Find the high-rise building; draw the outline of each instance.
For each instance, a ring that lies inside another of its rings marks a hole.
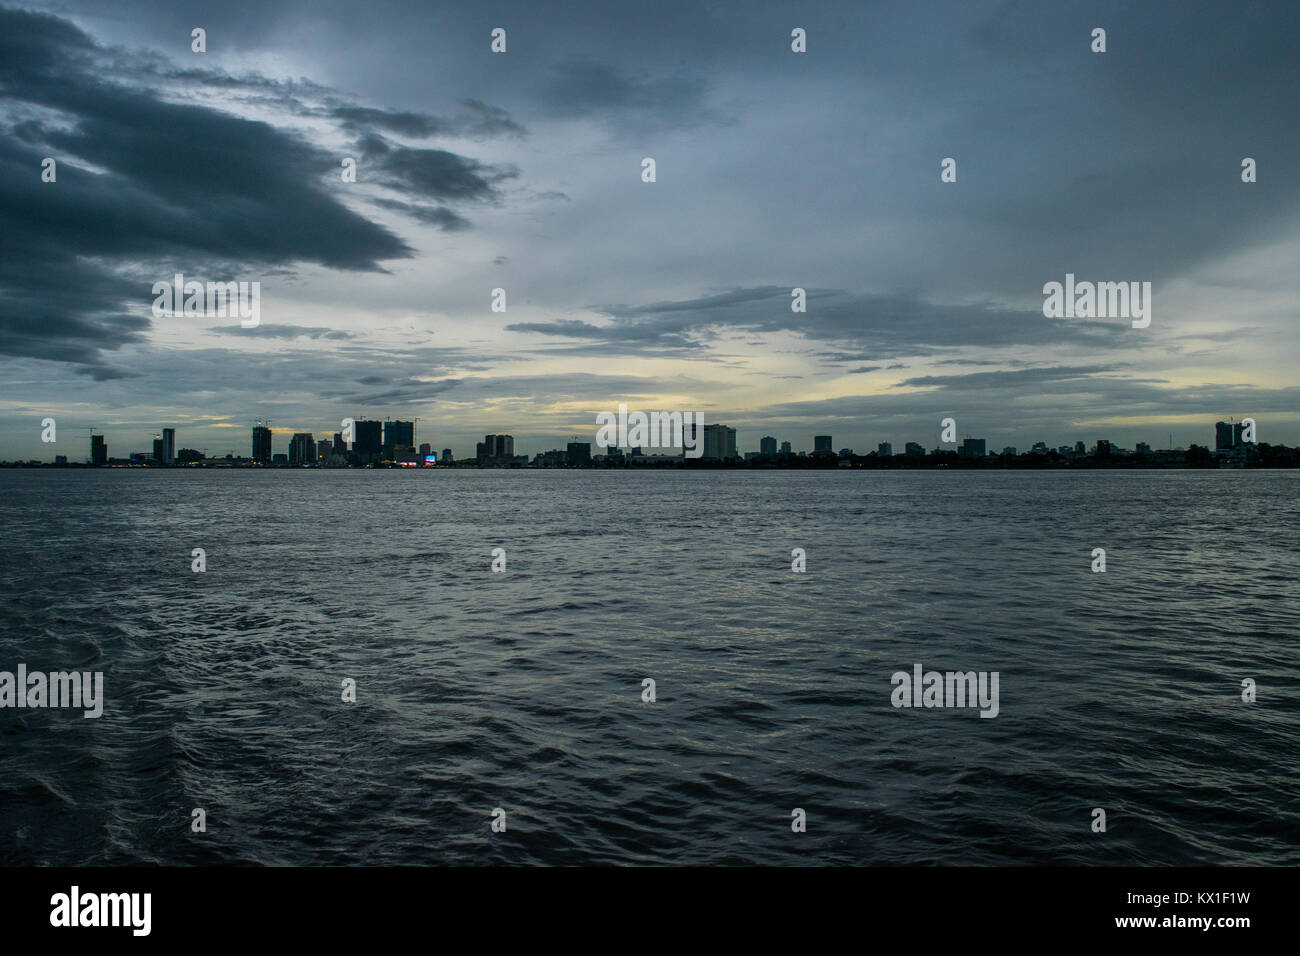
[[[1018,452],[1017,448],[1013,446],[1005,446],[1002,452],[1002,457],[1016,457]]]
[[[829,453],[833,451],[833,447],[832,436],[828,435],[818,435],[814,437],[814,452],[825,452]]]
[[[591,460],[591,443],[587,442],[569,442],[567,445],[567,455],[569,463],[575,465],[582,465],[589,464]]]
[[[450,463],[453,459],[452,452],[450,448],[443,448],[440,460],[444,463]]]
[[[720,424],[706,424],[704,428],[702,457],[705,459],[728,460],[736,458],[736,429]]]
[[[476,460],[481,463],[489,460],[488,446],[488,442],[478,442],[476,445]]]
[[[153,451],[152,456],[154,464],[159,465],[163,464],[165,460],[164,455],[164,442],[162,437],[159,435],[153,439]]]
[[[986,439],[981,439],[965,438],[960,453],[960,457],[977,458],[982,458],[986,456]]]
[[[889,442],[882,442],[878,444],[877,455],[879,457],[893,457],[892,444]]]
[[[790,441],[783,441],[780,445],[779,453],[783,455],[788,455],[792,454],[792,449]]]
[[[258,424],[252,428],[252,459],[268,465],[272,460],[272,433],[270,428]]]
[[[175,439],[175,428],[164,428],[162,431],[162,457],[163,463],[170,465],[175,463],[176,456]]]
[[[333,445],[331,440],[323,438],[317,442],[316,455],[317,462],[326,463],[333,453]]]
[[[481,446],[481,450],[477,457],[480,461],[489,460],[494,460],[497,456],[497,436],[494,434],[487,434]]]
[[[905,445],[905,455],[912,457],[923,457],[925,454],[924,446],[918,443],[908,441]]]
[[[100,466],[105,465],[107,461],[107,447],[104,435],[91,435],[91,454],[92,464]]]
[[[411,448],[414,444],[414,423],[409,421],[390,420],[383,423],[383,458],[388,459],[394,457],[398,449]]]
[[[421,458],[432,455],[432,447],[430,443],[423,443],[419,445],[418,453]]]
[[[777,442],[775,438],[770,436],[766,436],[760,439],[760,454],[766,456],[775,456],[777,449]]]
[[[1233,427],[1231,423],[1225,422],[1216,422],[1215,427],[1215,433],[1216,437],[1215,446],[1215,450],[1228,450],[1232,448],[1234,443]]]
[[[512,435],[503,435],[495,435],[494,457],[498,459],[512,459],[514,456],[514,439]]]
[[[383,421],[359,419],[354,421],[354,430],[353,451],[356,455],[359,462],[363,464],[372,463],[379,461],[383,451],[382,433]]]
[[[288,461],[289,465],[301,465],[314,464],[316,460],[316,447],[312,433],[294,433],[289,446]]]
[[[333,444],[332,453],[346,458],[347,451],[346,444],[341,433],[334,433],[333,438]]]
[[[1110,442],[1107,440],[1098,439],[1096,447],[1096,457],[1101,458],[1105,458],[1110,456],[1111,450]]]
[[[1074,453],[1081,456],[1086,455],[1087,449],[1084,441],[1076,441],[1074,448]]]
[[[1138,442],[1136,445],[1136,454],[1141,455],[1148,455],[1152,454],[1151,446],[1147,443],[1143,442]]]

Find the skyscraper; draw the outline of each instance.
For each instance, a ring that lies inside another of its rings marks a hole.
[[[760,439],[760,454],[766,456],[775,456],[777,449],[777,442],[775,438],[770,436],[766,436]]]
[[[271,429],[265,426],[257,425],[252,428],[252,459],[268,465],[272,459],[272,436]]]
[[[702,457],[705,459],[722,460],[736,459],[736,429],[720,424],[706,424],[704,428]]]
[[[100,466],[105,465],[107,460],[107,447],[104,435],[91,435],[91,452],[92,464]]]
[[[882,442],[878,444],[877,455],[879,457],[893,457],[892,444],[889,442]]]
[[[1215,450],[1230,450],[1234,445],[1234,429],[1233,424],[1221,421],[1216,423],[1215,428],[1216,439],[1215,446]],[[1237,432],[1239,438],[1240,430],[1238,425]]]
[[[377,420],[358,419],[354,421],[354,430],[353,451],[357,456],[358,461],[363,464],[378,462],[383,451],[382,432],[383,423]]]
[[[567,456],[569,464],[578,465],[584,465],[590,463],[591,459],[591,443],[587,442],[569,442],[567,446]]]
[[[164,428],[162,431],[162,458],[164,463],[170,465],[175,463],[176,454],[175,443],[175,428]]]
[[[295,433],[290,441],[288,463],[292,465],[299,465],[314,464],[316,460],[316,447],[312,433]]]
[[[383,423],[383,458],[393,458],[398,449],[412,448],[414,444],[414,423],[409,421],[391,420]]]
[[[788,455],[792,454],[792,447],[790,441],[782,441],[780,445],[780,454],[784,455]]]
[[[814,452],[825,452],[829,453],[833,452],[832,436],[828,435],[819,435],[814,437]]]
[[[447,464],[453,460],[452,452],[450,448],[443,448],[440,461]]]
[[[982,458],[986,456],[986,439],[981,439],[965,438],[959,453],[961,457],[969,457]]]
[[[164,462],[164,442],[161,435],[156,435],[153,441],[153,451],[152,455],[153,463],[161,466]]]
[[[332,450],[333,454],[346,457],[347,451],[346,444],[341,433],[334,433],[333,438],[333,446]]]

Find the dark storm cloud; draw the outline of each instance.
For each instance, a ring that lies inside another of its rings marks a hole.
[[[466,99],[461,102],[462,112],[455,117],[442,118],[422,113],[347,105],[334,107],[325,112],[329,117],[339,121],[342,128],[357,135],[379,129],[411,138],[426,138],[439,134],[483,138],[498,136],[523,137],[527,131],[523,126],[513,120],[507,111],[499,107],[491,106],[475,99]]]
[[[438,227],[444,231],[460,231],[473,228],[469,221],[446,207],[421,205],[406,203],[396,200],[378,198],[372,201],[379,206],[401,212],[424,224]]]
[[[947,305],[931,303],[916,295],[869,295],[844,293],[837,290],[809,290],[807,312],[791,312],[789,287],[758,287],[676,302],[659,302],[641,306],[616,305],[592,307],[615,320],[607,326],[576,320],[513,324],[511,330],[621,345],[629,349],[668,347],[697,348],[724,329],[766,332],[796,332],[811,340],[827,341],[861,351],[836,351],[824,354],[830,362],[934,355],[943,351],[966,347],[1058,346],[1069,345],[1104,350],[1132,347],[1138,338],[1127,325],[1099,320],[1046,319],[1040,311],[1019,311],[988,305]]]
[[[176,269],[204,279],[259,278],[301,262],[342,270],[382,272],[381,261],[412,256],[412,248],[394,233],[349,209],[325,183],[338,177],[338,157],[266,122],[245,119],[203,105],[167,102],[154,84],[139,86],[140,76],[257,92],[319,91],[312,83],[283,84],[253,75],[233,77],[216,70],[172,70],[165,64],[98,45],[78,26],[46,14],[0,8],[0,127],[8,120],[11,134],[0,138],[0,353],[105,368],[105,353],[143,340],[152,282]],[[446,151],[385,144],[383,164],[391,186],[422,196],[453,200],[493,198],[496,183],[515,174]],[[425,134],[437,130],[436,121],[415,114],[339,106],[334,111],[344,123],[366,123]],[[389,202],[418,220],[451,230],[467,228],[467,220],[447,208]],[[475,129],[510,129],[509,117],[476,101],[456,123]],[[41,160],[49,155],[57,161],[57,182],[41,182]],[[275,337],[283,332],[265,328],[252,334]],[[99,379],[119,373],[95,371]]]
[[[369,178],[403,191],[438,200],[480,200],[496,198],[498,184],[519,174],[512,166],[490,166],[442,149],[408,147],[392,143],[371,132],[358,141],[357,145],[367,165],[378,171]]]

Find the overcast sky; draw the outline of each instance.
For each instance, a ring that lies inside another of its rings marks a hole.
[[[595,437],[595,413],[618,408],[697,411],[738,429],[738,449],[754,451],[765,434],[810,450],[814,433],[864,453],[881,441],[938,443],[940,418],[956,417],[959,434],[1026,449],[1034,442],[1212,443],[1215,419],[1254,416],[1261,440],[1300,445],[1300,170],[1297,163],[1300,8],[1295,2],[834,2],[499,3],[62,0],[0,10],[0,458],[86,458],[88,426],[106,433],[112,457],[146,449],[161,426],[178,428],[177,446],[248,455],[252,420],[272,419],[279,453],[293,431],[332,434],[343,417],[419,418],[416,438],[470,457],[484,432],[510,432],[525,454]],[[179,272],[199,281],[260,281],[261,325],[245,330],[236,319],[152,316],[153,283]],[[1152,321],[1043,317],[1044,282],[1078,280],[1152,282]],[[58,445],[42,444],[40,420],[57,419]],[[808,290],[807,312],[791,312],[791,288]],[[792,28],[807,30],[807,53],[791,52]],[[940,182],[943,158],[957,160],[957,182]],[[42,158],[57,160],[57,182],[41,182]],[[1106,29],[1107,53],[1091,52],[1093,27]],[[1256,160],[1258,182],[1242,183],[1242,158]],[[342,158],[357,160],[357,182],[341,181]],[[506,29],[507,52],[490,51],[493,28]],[[657,182],[642,182],[642,158],[655,158]],[[495,287],[506,289],[506,313],[490,311]],[[191,51],[193,28],[206,30],[206,53]]]

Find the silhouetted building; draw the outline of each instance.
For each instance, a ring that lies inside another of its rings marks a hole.
[[[766,436],[760,439],[760,454],[766,456],[775,456],[777,449],[777,442],[775,438],[770,436]]]
[[[383,451],[382,430],[384,423],[377,420],[369,420],[362,419],[354,421],[354,428],[353,451],[359,463],[364,464],[372,464],[380,460]]]
[[[878,444],[877,455],[879,457],[892,457],[893,453],[892,448],[892,444],[889,442],[882,442]]]
[[[288,456],[288,463],[292,465],[299,465],[314,464],[316,460],[316,447],[312,433],[295,433],[290,441]]]
[[[272,456],[271,463],[275,465],[288,465],[288,456],[284,453],[277,453]]]
[[[1018,453],[1017,447],[1012,446],[1005,446],[1002,452],[1002,457],[1016,457]]]
[[[323,438],[317,442],[316,453],[316,461],[321,462],[328,461],[333,452],[333,446],[331,440]]]
[[[724,460],[735,459],[737,455],[736,450],[736,429],[720,424],[704,425],[702,459]]]
[[[1152,448],[1148,443],[1140,442],[1136,446],[1136,454],[1141,455],[1148,455],[1152,454]]]
[[[91,457],[93,465],[105,465],[107,461],[107,447],[105,437],[101,435],[91,435]]]
[[[153,440],[152,448],[153,447],[152,457],[154,463],[160,465],[165,462],[164,453],[164,441],[160,435]]]
[[[926,454],[923,445],[913,442],[907,442],[905,445],[905,455],[912,457],[922,457]]]
[[[270,463],[272,459],[272,437],[271,428],[259,425],[252,428],[252,459],[264,463]]]
[[[591,443],[587,442],[569,442],[567,445],[567,455],[569,463],[575,465],[585,465],[591,463]]]
[[[782,441],[780,447],[780,454],[784,455],[788,455],[792,454],[792,447],[790,441]]]
[[[1086,455],[1087,451],[1085,442],[1081,441],[1076,441],[1074,448],[1074,453],[1081,456]]]
[[[164,428],[162,431],[162,459],[164,463],[169,465],[174,463],[176,458],[175,439],[175,428]]]
[[[1111,446],[1108,440],[1098,439],[1096,446],[1096,458],[1105,458],[1110,457],[1111,451]]]
[[[965,438],[959,456],[969,458],[982,458],[986,456],[986,439],[981,439]]]
[[[433,454],[431,443],[422,443],[419,447],[418,452],[419,456],[424,457],[429,456]]]
[[[346,457],[347,451],[346,444],[341,433],[334,433],[333,438],[333,444],[332,451],[334,455]]]
[[[450,463],[453,459],[451,448],[443,448],[440,460],[444,463]]]
[[[1242,437],[1244,427],[1242,423],[1217,422],[1215,426],[1216,434],[1215,451],[1222,451],[1231,450],[1243,444]]]
[[[413,451],[414,439],[414,423],[409,421],[391,420],[383,423],[383,446],[382,450],[384,459],[392,459],[398,457],[399,450],[411,448]]]
[[[818,435],[814,437],[814,452],[832,452],[833,448],[832,436],[828,435]]]

